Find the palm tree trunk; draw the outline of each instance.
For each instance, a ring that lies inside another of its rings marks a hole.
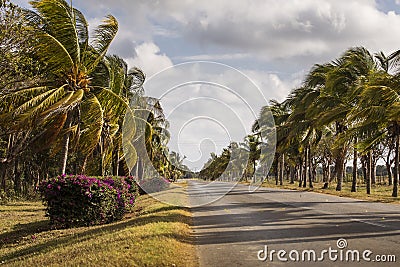
[[[279,178],[279,182],[282,187],[283,184],[284,168],[284,154],[282,154],[280,163]]]
[[[278,178],[279,174],[279,154],[276,154],[276,158],[274,163],[275,169],[275,184],[278,185],[279,177]]]
[[[371,183],[375,185],[376,183],[376,162],[373,156],[372,155],[371,171]]]
[[[329,188],[329,184],[331,181],[331,167],[328,161],[327,164],[325,168],[326,168],[326,177],[324,177],[324,184],[323,189],[327,189]]]
[[[68,157],[69,148],[70,136],[70,132],[68,131],[67,132],[64,136],[64,140],[62,150],[62,163],[61,174],[65,174],[66,173],[66,169]],[[72,121],[70,116],[72,115],[68,114],[67,116],[67,120],[66,125],[68,130],[71,126],[72,122]]]
[[[255,184],[255,180],[256,176],[255,178],[256,166],[256,160],[253,160],[253,181]]]
[[[82,165],[81,169],[80,173],[81,171],[81,174],[84,174],[86,169],[88,158],[90,156],[86,156],[84,160]]]
[[[352,183],[351,192],[356,192],[357,190],[357,156],[358,158],[356,145],[357,141],[357,138],[355,138],[354,141],[354,145],[353,162],[353,168],[352,179]]]
[[[304,166],[303,183],[303,187],[305,188],[307,184],[307,178],[308,162],[308,148],[306,145],[304,155]]]
[[[343,154],[343,149],[338,153],[340,153],[336,160],[336,166],[337,184],[336,191],[341,191],[342,189],[343,176],[344,162],[345,158]]]
[[[21,193],[21,173],[19,167],[19,161],[17,157],[14,161],[14,190],[19,196]]]
[[[114,175],[117,176],[119,175],[119,156],[120,158],[119,152],[119,148],[117,145],[117,148],[115,150],[115,154],[114,169]]]
[[[1,189],[4,190],[5,193],[7,189],[7,183],[8,169],[11,165],[9,161],[8,163],[8,157],[13,145],[14,139],[14,135],[12,134],[11,133],[8,137],[8,141],[6,153],[6,159],[5,161],[0,163],[1,168],[0,169],[1,170],[3,170],[0,172],[1,184]]]
[[[390,162],[389,155],[390,155],[388,152],[387,159],[386,163],[385,163],[388,175],[388,183],[390,187],[392,184],[392,171],[391,166],[389,162]]]
[[[105,175],[105,149],[105,141],[103,137],[101,135],[99,142],[100,153],[101,163],[101,176],[104,177]]]
[[[309,169],[308,173],[309,175],[309,187],[312,188],[313,188],[313,178],[312,167],[313,167],[312,163],[312,159],[310,146],[308,146],[308,153]]]
[[[367,193],[368,195],[371,194],[371,190],[372,174],[373,171],[372,166],[372,150],[371,150],[369,151],[368,152],[368,173],[367,177],[366,186]]]
[[[316,165],[314,161],[313,163],[312,172],[312,181],[315,182],[319,182],[319,180],[317,176],[317,163]]]
[[[367,160],[365,155],[364,154],[361,158],[362,170],[363,175],[363,179],[364,183],[366,183],[367,177],[366,179],[367,175],[367,171],[366,168]]]
[[[325,185],[325,182],[326,184],[328,180],[327,177],[327,169],[324,162],[323,164],[322,162],[322,179]]]
[[[7,162],[3,163],[0,163],[0,169],[1,187],[2,190],[5,191],[7,190],[6,186],[7,174],[7,167],[8,169],[7,164],[8,166]]]
[[[396,131],[395,154],[395,164],[393,182],[393,190],[392,195],[393,197],[397,197],[398,196],[398,192],[399,174],[399,148],[400,138],[399,127],[400,126],[396,125]]]
[[[300,158],[299,171],[299,187],[303,186],[302,185],[303,175],[303,167],[304,169],[303,164],[302,158]]]
[[[290,184],[294,184],[295,176],[296,175],[296,171],[295,167],[291,166],[290,167]]]

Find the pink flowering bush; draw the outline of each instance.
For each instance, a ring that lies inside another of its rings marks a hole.
[[[138,193],[138,187],[132,177],[108,177],[104,178],[90,177],[82,175],[63,175],[42,182],[39,188],[44,202],[46,206],[46,216],[48,216],[53,224],[64,227],[85,226],[108,223],[121,219],[128,210],[133,207]]]

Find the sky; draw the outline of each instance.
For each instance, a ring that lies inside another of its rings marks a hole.
[[[272,99],[283,100],[292,89],[300,85],[305,75],[315,63],[323,63],[333,60],[350,47],[364,46],[374,53],[382,50],[387,54],[399,49],[400,31],[400,0],[243,0],[239,1],[223,0],[204,1],[188,0],[131,0],[74,0],[73,5],[84,13],[92,30],[108,14],[114,15],[119,22],[119,32],[108,52],[122,56],[131,67],[140,67],[147,74],[146,94],[160,99],[170,124],[171,139],[170,148],[186,156],[185,163],[193,169],[199,170],[212,152],[218,153],[231,141],[243,141],[260,109]],[[25,0],[12,1],[24,7],[29,6]]]

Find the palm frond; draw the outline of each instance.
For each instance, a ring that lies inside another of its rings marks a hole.
[[[47,32],[48,30],[48,25],[46,21],[37,13],[35,11],[23,8],[21,8],[21,13],[25,19],[26,24],[31,27],[34,28]]]
[[[146,76],[142,70],[136,67],[132,67],[128,72],[128,76],[133,77],[133,82],[131,87],[133,87],[130,89],[136,89],[142,87],[143,83],[144,84],[146,77]]]
[[[106,56],[106,60],[109,71],[109,89],[118,95],[122,95],[125,85],[125,81],[127,69],[127,65],[123,59],[115,55],[111,55],[113,56]]]
[[[47,22],[48,26],[48,32],[46,32],[60,42],[67,52],[74,63],[79,63],[80,59],[80,53],[79,40],[76,27],[75,14],[73,9],[66,1],[62,0],[36,0],[29,2],[37,11],[42,18]]]
[[[103,23],[96,28],[95,33],[94,39],[92,45],[96,52],[97,56],[93,58],[94,60],[87,65],[87,70],[89,74],[90,74],[104,57],[112,41],[116,35],[118,30],[118,22],[113,16],[109,15],[103,21]]]
[[[74,61],[66,47],[57,39],[50,34],[42,32],[36,34],[37,39],[34,46],[33,53],[38,59],[39,61],[43,63],[46,71],[53,74],[60,76],[64,76],[74,68]]]
[[[75,26],[77,33],[79,44],[81,51],[86,51],[87,48],[89,44],[89,38],[88,23],[85,18],[81,11],[80,11],[75,8],[73,8],[73,12],[75,19],[76,26]]]
[[[119,116],[122,114],[125,114],[126,110],[130,108],[123,98],[118,95],[109,89],[105,88],[103,88],[97,95],[97,97],[102,106],[104,115],[104,118],[115,123],[119,120]]]
[[[16,116],[24,113],[28,110],[36,106],[41,102],[45,100],[50,96],[59,90],[60,90],[60,87],[57,91],[57,89],[50,89],[36,96],[25,102],[21,105],[14,109],[13,113],[14,118]],[[63,87],[61,87],[61,90],[63,90]]]
[[[40,113],[42,120],[46,120],[46,119],[54,114],[56,114],[63,113],[65,110],[65,105],[71,98],[74,94],[76,92],[67,92],[64,97],[55,103],[43,112],[41,114]]]
[[[131,169],[129,170],[130,172],[132,167],[136,164],[138,157],[135,147],[133,146],[131,142],[123,142],[123,158],[125,159],[127,166]]]
[[[59,115],[52,117],[52,119],[47,122],[43,127],[45,130],[39,134],[34,137],[31,142],[30,142],[33,148],[33,150],[38,152],[41,151],[45,150],[49,148],[55,144],[55,142],[59,136],[61,131],[62,130],[67,118],[67,114],[59,114]]]
[[[103,111],[100,103],[96,96],[92,95],[90,97],[82,101],[81,106],[81,130],[79,142],[79,149],[84,155],[88,155],[92,153],[92,152],[98,144],[101,136],[103,124],[104,123],[103,116]]]

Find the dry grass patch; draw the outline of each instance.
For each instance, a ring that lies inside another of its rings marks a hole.
[[[52,266],[56,265],[71,266],[198,266],[194,245],[191,241],[191,213],[186,209],[161,203],[148,196],[140,196],[135,212],[128,214],[123,221],[101,226],[75,228],[71,229],[51,229],[44,215],[44,206],[39,202],[32,203],[22,202],[0,206],[0,261],[6,266]]]

